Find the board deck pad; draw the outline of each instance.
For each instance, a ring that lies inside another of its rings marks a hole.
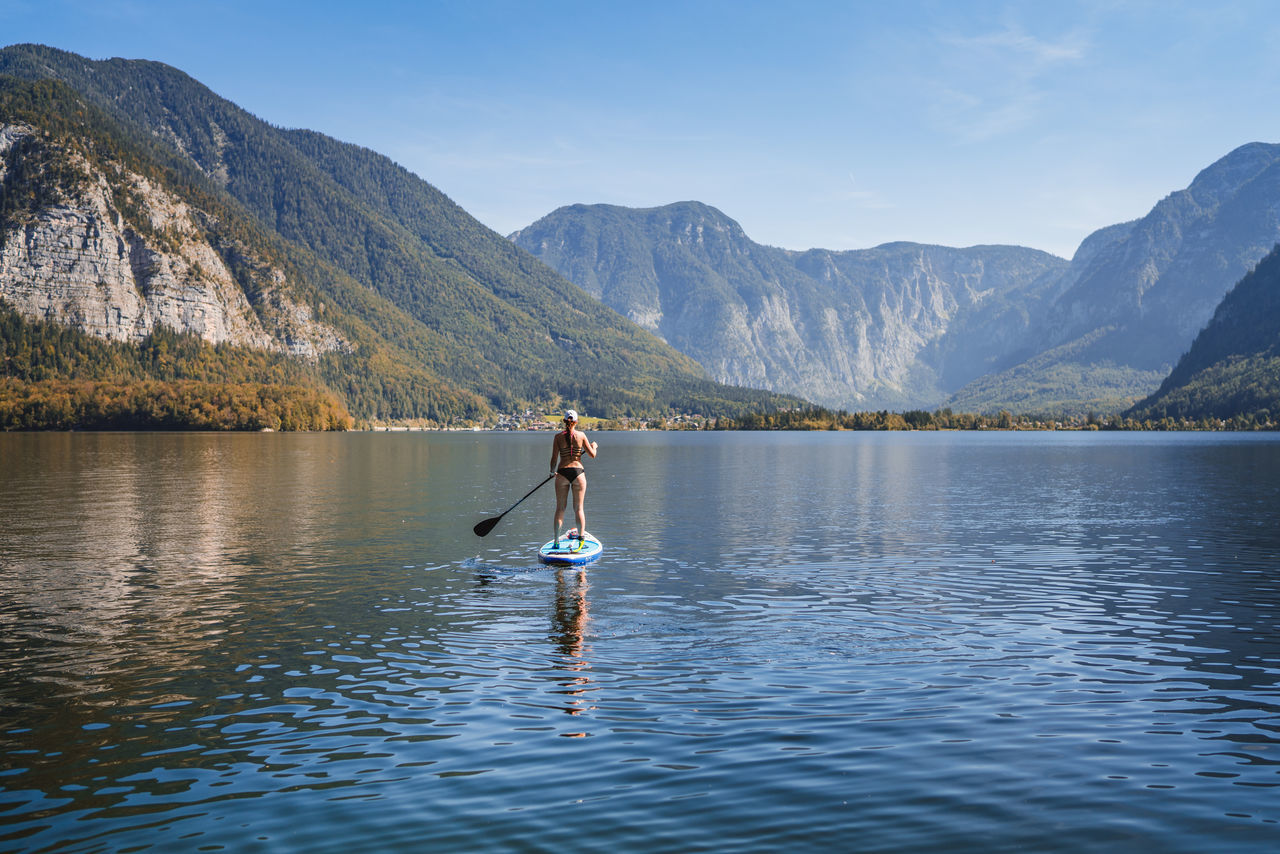
[[[588,531],[581,543],[577,538],[577,533],[575,528],[560,538],[558,548],[553,540],[539,548],[539,559],[542,563],[571,565],[587,563],[599,557],[603,549],[602,543]]]

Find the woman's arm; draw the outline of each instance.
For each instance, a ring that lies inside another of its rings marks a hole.
[[[555,473],[557,469],[560,452],[557,441],[556,442],[557,436],[553,436],[552,447],[552,452],[550,464],[550,472]]]
[[[583,445],[584,451],[594,458],[597,456],[598,443],[589,441],[583,432]]]

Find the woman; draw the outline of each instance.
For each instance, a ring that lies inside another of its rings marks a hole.
[[[557,504],[554,516],[554,544],[559,547],[560,533],[569,494],[572,490],[577,527],[577,537],[580,543],[585,535],[585,520],[584,501],[586,486],[585,471],[581,463],[583,453],[595,458],[597,454],[598,443],[588,441],[585,434],[575,429],[578,418],[576,411],[570,408],[564,415],[565,431],[553,436],[553,449],[550,465],[555,475],[556,500]]]

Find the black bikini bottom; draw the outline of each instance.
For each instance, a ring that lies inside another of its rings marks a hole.
[[[571,485],[578,476],[584,474],[585,469],[574,467],[564,467],[557,469],[557,474],[565,477]]]

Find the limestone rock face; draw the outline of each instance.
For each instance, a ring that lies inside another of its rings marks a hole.
[[[351,347],[339,333],[314,319],[311,308],[291,298],[284,273],[259,260],[238,255],[256,298],[252,301],[224,258],[237,249],[230,245],[216,246],[216,222],[144,177],[120,168],[113,175],[93,168],[84,158],[65,151],[57,153],[82,177],[75,188],[63,188],[56,203],[38,205],[19,222],[11,222],[0,237],[0,298],[27,316],[57,321],[109,340],[137,343],[159,327],[192,333],[207,341],[288,352],[307,358]],[[39,131],[19,125],[0,125],[0,181],[8,172],[21,142]],[[134,222],[127,221],[115,201],[122,196],[131,199]]]
[[[1029,327],[1022,357],[958,391],[948,403],[963,411],[1050,411],[1069,408],[1119,412],[1156,389],[1210,318],[1228,291],[1280,242],[1280,144],[1249,143],[1234,150],[1199,173],[1188,187],[1168,195],[1140,219],[1098,230],[1080,245],[1048,311]]]
[[[937,405],[953,390],[985,372],[1020,345],[1030,322],[1038,316],[1068,264],[1064,259],[1026,248],[990,246],[959,249],[900,242],[860,251],[790,251],[753,243],[736,222],[710,206],[691,202],[641,210],[602,205],[565,207],[510,237],[607,305],[696,359],[719,381],[794,393],[823,404],[854,409],[898,408]]]
[[[614,309],[700,362],[716,380],[794,393],[825,405],[861,409],[951,406],[962,411],[1015,412],[1117,411],[1155,389],[1231,287],[1280,241],[1280,146],[1251,142],[1204,169],[1186,189],[1170,194],[1139,220],[1102,228],[1084,240],[1071,261],[1012,245],[952,248],[899,242],[857,251],[788,251],[753,243],[729,217],[703,204],[688,202],[647,209],[578,205],[560,208],[510,238]]]
[[[1092,236],[1072,260],[1069,287],[1045,319],[1041,338],[1050,345],[1068,342],[1107,326],[1117,330],[1107,352],[1120,363],[1167,370],[1201,330],[1229,289],[1280,241],[1280,145],[1252,143],[1237,149],[1202,171],[1187,188],[1162,199],[1143,219]]]

